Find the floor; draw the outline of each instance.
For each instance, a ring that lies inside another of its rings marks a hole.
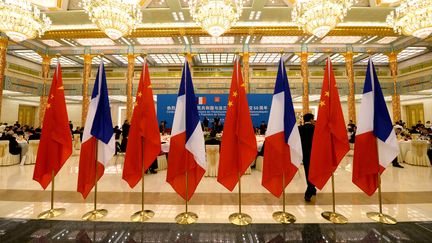
[[[392,216],[401,222],[408,221],[432,221],[432,167],[421,167],[405,165],[403,169],[390,167],[383,173],[382,180],[383,212]],[[50,187],[44,192],[38,183],[32,180],[34,165],[17,166],[0,167],[0,218],[27,219],[35,219],[39,213],[50,208]],[[108,214],[102,221],[121,221],[128,222],[131,214],[141,209],[141,184],[132,189],[121,178],[123,157],[119,156],[111,161],[98,185],[98,208],[108,209]],[[238,211],[238,189],[229,192],[213,178],[204,177],[189,204],[189,210],[198,214],[198,223],[228,223],[228,215]],[[372,222],[365,214],[370,211],[378,211],[378,194],[369,197],[360,191],[351,181],[352,172],[351,157],[346,157],[335,174],[336,211],[348,218],[349,222]],[[328,222],[321,217],[321,212],[332,209],[332,198],[330,181],[309,204],[303,200],[303,194],[306,187],[304,171],[301,169],[286,189],[286,211],[296,216],[296,223],[302,224],[315,223],[324,224]],[[60,220],[80,220],[82,215],[93,208],[93,193],[85,201],[76,190],[78,167],[78,156],[73,156],[66,163],[56,178],[55,185],[55,207],[65,207],[67,212],[56,219]],[[156,174],[150,174],[145,177],[145,208],[153,210],[156,215],[149,221],[155,223],[173,223],[176,215],[184,211],[184,202],[165,181],[167,171],[160,171]],[[242,176],[242,211],[250,215],[254,223],[267,224],[275,224],[271,214],[282,209],[282,199],[275,198],[261,186],[261,172],[253,170],[251,175]]]
[[[239,227],[228,224],[209,224],[179,225],[172,223],[147,223],[143,224],[126,222],[92,222],[55,220],[55,221],[4,219],[0,219],[0,242],[4,243],[29,242],[82,242],[133,243],[137,242],[145,243],[265,243],[309,242],[314,243],[345,242],[379,242],[383,243],[390,242],[430,242],[432,235],[432,222],[402,223],[395,225],[382,225],[374,223],[353,223],[344,225],[322,224],[295,224],[287,225],[265,224],[254,224],[243,227]]]

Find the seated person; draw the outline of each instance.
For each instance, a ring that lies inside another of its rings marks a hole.
[[[18,145],[21,149],[21,151],[20,155],[21,161],[20,165],[24,165],[27,155],[29,144],[28,146],[28,142],[24,137],[24,136],[23,132],[18,132],[17,136],[16,141]]]
[[[9,137],[9,153],[13,155],[20,155],[21,153],[21,148],[18,144],[18,142],[17,142],[15,137]]]
[[[207,145],[220,145],[221,143],[221,141],[217,139],[216,138],[216,134],[217,134],[216,130],[212,130],[210,133],[209,137],[210,138],[205,141],[206,146]]]

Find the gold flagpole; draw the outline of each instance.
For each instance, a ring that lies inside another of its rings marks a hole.
[[[397,220],[391,216],[387,215],[382,213],[382,202],[381,183],[381,177],[379,173],[378,174],[378,190],[379,208],[379,212],[369,212],[366,214],[368,218],[380,223],[393,225],[397,223]]]
[[[53,169],[52,171],[51,192],[51,206],[49,210],[43,212],[38,215],[38,219],[48,219],[53,218],[59,216],[65,212],[65,208],[54,208],[54,187],[55,173]]]
[[[238,173],[238,177],[239,183],[238,182],[239,193],[238,191],[239,199],[239,211],[238,213],[234,213],[229,216],[229,221],[233,224],[241,226],[249,225],[252,221],[252,219],[250,215],[243,213],[242,214],[241,207],[242,206],[241,199],[241,177],[240,173]]]
[[[326,211],[321,214],[323,218],[335,224],[346,224],[348,221],[348,219],[344,216],[342,214],[336,213],[335,204],[335,191],[334,175],[333,173],[331,177],[332,185],[332,204],[333,210],[332,212],[328,211]]]
[[[272,216],[275,221],[284,224],[288,224],[293,223],[296,221],[296,217],[295,216],[291,214],[286,212],[286,202],[285,183],[285,174],[284,172],[282,178],[283,196],[283,210],[281,211],[274,212]]]
[[[56,217],[62,215],[65,211],[67,209],[63,208],[54,208],[54,190],[55,172],[52,168],[51,179],[52,177],[51,186],[51,206],[49,210],[43,212],[38,215],[38,219],[48,219]],[[60,61],[59,59],[61,55],[62,54],[57,53],[56,55],[57,59],[57,64],[58,66]],[[45,88],[43,91],[45,96]],[[58,75],[58,72],[56,72],[56,75]]]
[[[144,210],[144,178],[145,174],[144,163],[144,139],[145,138],[141,137],[142,149],[142,159],[143,157],[142,166],[142,185],[141,200],[141,211],[139,211],[135,213],[131,216],[131,221],[136,222],[144,222],[154,217],[154,212],[150,210]]]
[[[95,160],[95,181],[94,200],[94,208],[93,210],[88,212],[82,216],[83,221],[84,220],[93,221],[103,218],[107,215],[108,211],[105,209],[97,209],[97,194],[98,174],[98,142],[96,139]]]

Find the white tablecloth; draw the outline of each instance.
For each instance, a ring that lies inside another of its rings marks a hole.
[[[398,162],[401,163],[406,161],[406,156],[408,151],[410,150],[411,146],[411,140],[407,140],[409,141],[400,141],[398,142],[399,146],[400,152],[398,156]]]
[[[405,162],[408,164],[422,166],[431,166],[430,160],[429,159],[427,155],[427,151],[428,151],[430,145],[429,141],[421,140],[412,140],[411,143],[410,150],[406,152]]]

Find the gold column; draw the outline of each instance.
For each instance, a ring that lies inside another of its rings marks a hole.
[[[4,78],[4,74],[6,66],[6,52],[8,43],[8,39],[4,37],[0,37],[0,120],[1,118],[1,113],[3,89]]]
[[[351,119],[355,125],[356,123],[356,118],[355,97],[355,87],[354,78],[353,57],[353,52],[348,52],[343,54],[345,58],[346,68],[346,72],[348,80],[349,87],[348,104],[348,117],[350,121]]]
[[[82,97],[83,95],[82,106],[82,113],[81,126],[85,126],[86,119],[89,106],[89,100],[88,89],[89,81],[91,74],[91,70],[92,60],[93,56],[90,54],[84,54],[83,78]]]
[[[42,75],[43,83],[42,94],[40,98],[39,117],[39,126],[42,127],[47,103],[47,97],[48,91],[46,86],[48,81],[50,69],[50,65],[52,57],[48,55],[45,54],[40,56],[42,56]]]
[[[249,63],[250,53],[248,52],[244,52],[243,55],[243,69],[244,83],[246,87],[245,88],[246,92],[248,93],[250,92],[249,77]]]
[[[134,76],[135,54],[128,54],[127,56],[128,60],[127,83],[127,102],[126,119],[129,121],[131,121],[133,109],[133,105],[132,88],[132,84]]]
[[[297,55],[300,55],[301,63],[301,73],[303,85],[303,91],[302,102],[303,110],[302,108],[302,113],[305,114],[310,112],[309,105],[309,94],[308,75],[308,54],[307,52],[303,52]]]
[[[397,91],[397,58],[398,52],[392,52],[390,53],[386,53],[386,54],[389,58],[389,67],[390,69],[393,82],[393,89],[392,102],[393,118],[393,122],[400,121],[401,117],[400,96]]]

